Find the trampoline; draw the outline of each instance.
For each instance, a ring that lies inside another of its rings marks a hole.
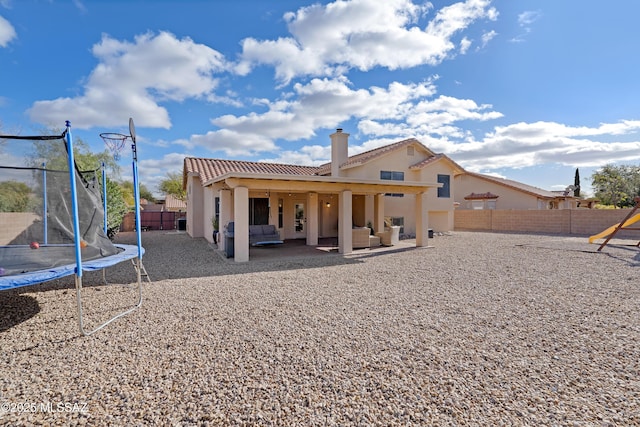
[[[107,236],[106,214],[107,210],[106,173],[105,168],[81,171],[75,160],[70,124],[67,120],[64,132],[60,135],[32,136],[0,135],[0,228],[0,291],[35,285],[75,274],[76,300],[79,330],[84,335],[91,335],[115,320],[136,310],[142,304],[142,278],[148,276],[142,262],[144,251],[141,242],[140,228],[136,227],[137,245],[114,245]],[[106,284],[106,268],[131,259],[136,275],[136,301],[132,305],[91,330],[86,330],[83,316],[83,272],[101,270]],[[130,134],[121,139],[131,139],[133,156],[132,164],[136,221],[140,224],[137,160],[133,120],[129,121]]]

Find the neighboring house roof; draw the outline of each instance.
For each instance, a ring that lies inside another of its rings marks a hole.
[[[539,188],[511,180],[472,172],[466,172],[462,175],[467,175],[491,182],[536,196],[545,199],[553,199],[558,198],[558,195],[551,191],[544,190]]]
[[[229,173],[237,172],[246,173],[276,174],[297,175],[314,175],[318,169],[317,167],[286,164],[281,164],[261,162],[245,161],[217,159],[193,158],[188,157],[184,159],[183,182],[183,187],[186,186],[186,180],[188,175],[194,173],[199,174],[201,182],[207,182],[219,176]]]
[[[414,138],[411,138],[404,140],[354,155],[349,157],[346,162],[339,166],[345,168],[358,166],[402,148],[411,145],[416,145],[431,156],[435,156],[436,154],[421,143],[421,142]],[[325,175],[331,173],[331,162],[319,166],[317,174],[320,175]]]
[[[465,200],[481,200],[492,199],[496,199],[500,196],[494,194],[490,192],[482,193],[473,193],[473,192],[467,196],[464,197]]]
[[[165,200],[165,208],[170,211],[182,210],[186,210],[186,203],[183,201],[178,199],[172,195],[171,194],[167,194]]]

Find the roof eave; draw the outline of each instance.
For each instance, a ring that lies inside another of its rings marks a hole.
[[[371,180],[369,179],[356,179],[345,177],[306,175],[276,174],[250,173],[229,172],[211,179],[203,183],[203,186],[210,186],[219,183],[225,183],[234,180],[261,180],[284,181],[307,182],[346,184],[351,184],[377,186],[396,186],[414,190],[422,188],[425,189],[442,187],[443,183],[432,183],[405,181]]]

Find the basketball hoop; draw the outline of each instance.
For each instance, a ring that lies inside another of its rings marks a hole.
[[[120,154],[124,148],[126,140],[131,136],[117,133],[101,133],[100,136],[103,140],[108,148],[112,153],[115,161],[119,161],[121,156]]]

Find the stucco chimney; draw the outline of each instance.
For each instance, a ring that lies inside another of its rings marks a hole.
[[[346,162],[348,158],[348,141],[349,133],[343,133],[341,128],[338,128],[335,133],[330,135],[331,141],[331,176],[341,176],[340,166]]]

